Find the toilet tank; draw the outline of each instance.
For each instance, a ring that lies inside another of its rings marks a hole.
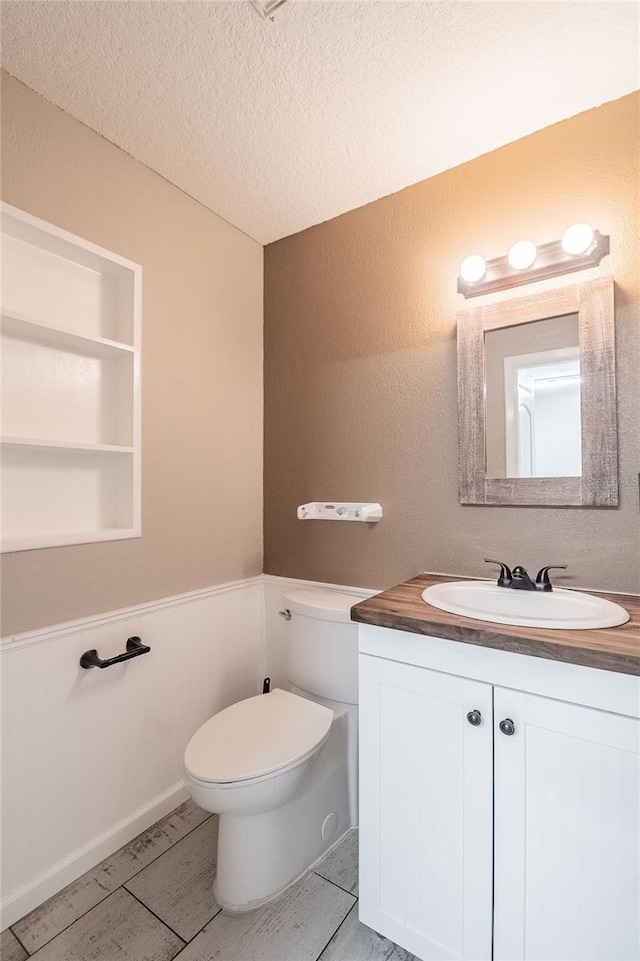
[[[312,695],[346,703],[358,704],[358,654],[357,625],[350,620],[350,608],[363,598],[328,590],[309,588],[293,588],[282,595],[284,607],[291,612],[291,619],[284,624],[287,661],[287,675],[289,682]]]

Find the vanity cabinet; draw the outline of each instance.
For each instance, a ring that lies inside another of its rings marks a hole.
[[[423,959],[482,961],[636,961],[640,956],[639,887],[640,847],[640,705],[636,678],[384,629],[360,625],[360,920]]]
[[[490,958],[491,950],[492,859],[491,829],[493,796],[492,771],[492,690],[490,685],[361,654],[359,663],[360,765],[360,920],[423,959]],[[481,724],[472,726],[465,715],[475,710]]]

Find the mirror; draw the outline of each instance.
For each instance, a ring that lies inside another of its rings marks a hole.
[[[613,297],[613,280],[606,278],[547,293],[460,312],[458,319],[459,485],[460,503],[471,504],[562,506],[616,506],[618,502]]]
[[[578,315],[574,313],[563,317],[545,319],[484,332],[484,372],[486,431],[486,476],[509,477],[542,477],[581,476],[581,389]]]

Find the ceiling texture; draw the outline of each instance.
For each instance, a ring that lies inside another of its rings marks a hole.
[[[264,20],[249,0],[72,0],[2,0],[2,65],[7,71],[265,245],[429,177],[570,116],[631,92],[639,85],[638,3],[613,0],[515,0],[463,2],[448,0],[292,0]]]

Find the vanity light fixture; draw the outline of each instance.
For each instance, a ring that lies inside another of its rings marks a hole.
[[[473,297],[595,266],[610,252],[609,235],[603,235],[588,224],[578,223],[567,228],[561,239],[538,247],[530,240],[521,240],[514,244],[507,255],[486,261],[478,254],[471,255],[463,261],[457,283],[457,290],[467,298]]]

